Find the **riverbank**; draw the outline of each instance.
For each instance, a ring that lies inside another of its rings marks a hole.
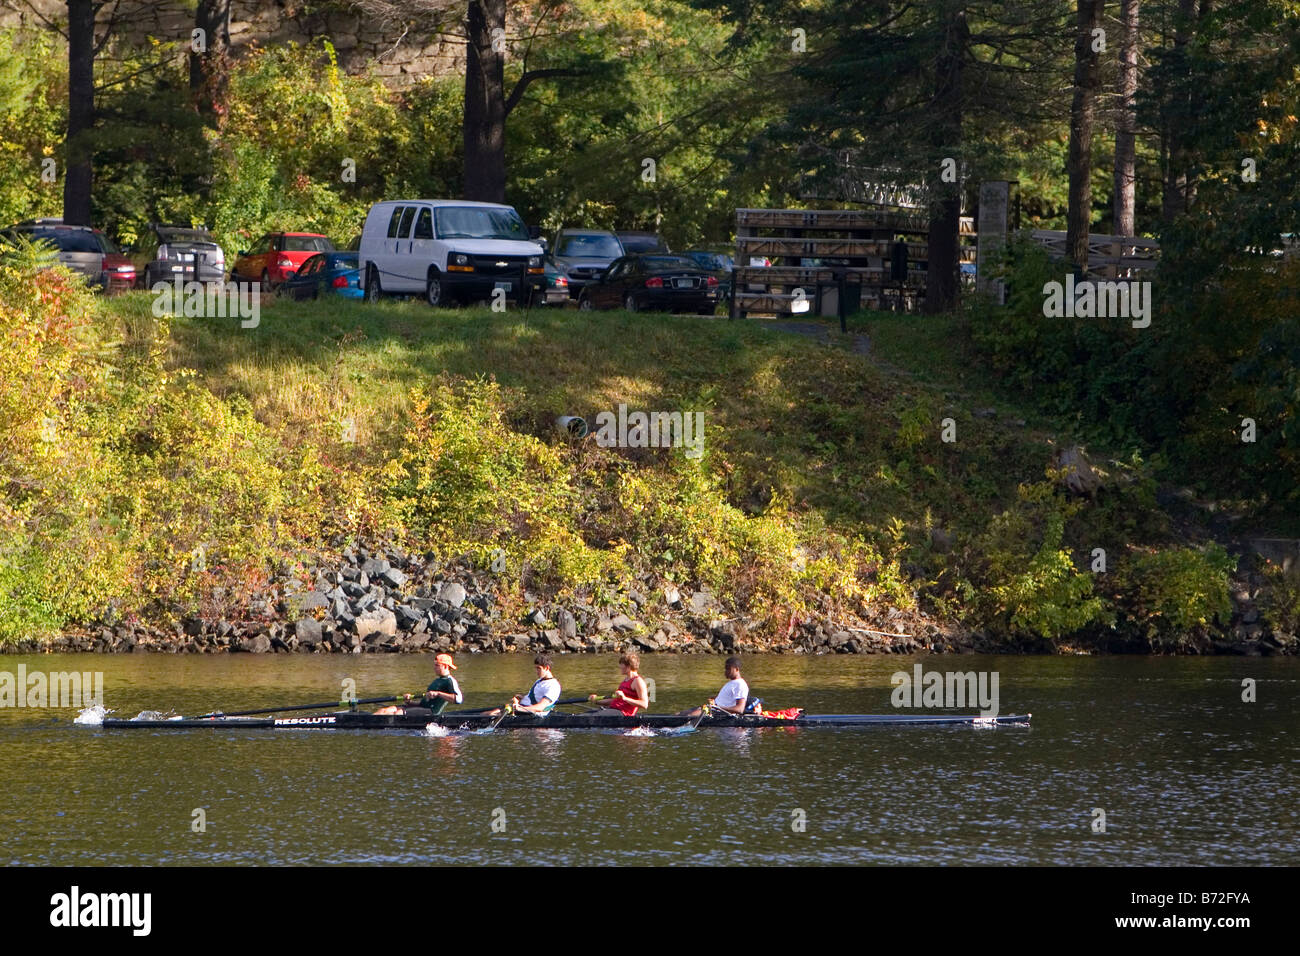
[[[909,332],[896,317],[863,327],[892,346],[886,358],[851,344],[720,319],[561,310],[498,313],[476,308],[432,311],[420,302],[266,301],[255,328],[220,319],[154,316],[148,294],[93,298],[45,272],[40,279],[4,277],[9,336],[1,341],[0,646],[88,650],[392,652],[438,649],[578,652],[634,645],[646,651],[836,653],[939,651],[1271,654],[1295,652],[1300,586],[1285,553],[1269,564],[1203,520],[1207,512],[1122,449],[1082,449],[1062,422],[949,380],[962,361],[954,317],[912,318],[926,362],[901,350]],[[555,429],[556,416],[624,410],[703,415],[701,452],[628,440],[579,439]]]
[[[613,653],[629,649],[644,653],[701,654],[866,654],[1043,652],[1043,646],[1022,646],[949,626],[921,612],[882,608],[875,618],[848,621],[793,616],[785,633],[773,641],[754,631],[755,620],[730,613],[711,590],[688,590],[647,580],[599,605],[588,596],[551,602],[525,591],[522,610],[498,590],[498,577],[463,563],[442,564],[433,554],[411,554],[397,547],[344,546],[335,560],[316,562],[249,595],[240,618],[188,616],[166,629],[137,622],[109,624],[71,631],[47,641],[13,641],[0,652],[338,654],[389,653]],[[1235,591],[1240,601],[1234,640],[1210,638],[1179,644],[1176,653],[1264,656],[1296,654],[1296,642],[1259,624],[1248,584]],[[1121,639],[1062,645],[1054,650],[1066,654],[1131,653],[1136,650]]]

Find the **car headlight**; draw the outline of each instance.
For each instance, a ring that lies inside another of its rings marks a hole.
[[[542,266],[542,256],[531,256],[528,260],[528,268],[537,268]]]
[[[458,265],[469,265],[469,257],[465,254],[455,254],[453,257],[453,262]]]

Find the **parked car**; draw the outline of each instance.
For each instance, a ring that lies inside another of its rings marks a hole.
[[[99,231],[87,226],[65,224],[59,218],[42,218],[23,221],[5,230],[0,236],[4,241],[12,242],[21,236],[30,241],[46,245],[56,253],[59,260],[65,267],[84,276],[89,285],[107,291],[119,290],[127,274],[123,268],[130,265],[122,259],[116,247]],[[131,281],[134,281],[134,270],[131,266]]]
[[[143,288],[150,289],[158,282],[171,282],[178,274],[184,282],[221,283],[225,278],[225,253],[206,229],[150,223],[135,246],[132,255],[138,281]]]
[[[554,264],[547,260],[544,266],[544,286],[534,294],[533,304],[549,306],[556,305],[562,306],[570,302],[570,279]]]
[[[136,285],[136,269],[133,263],[112,240],[108,239],[99,229],[93,231],[104,253],[102,265],[103,287],[107,293],[112,294],[129,291]]]
[[[666,243],[657,233],[636,231],[618,231],[616,235],[623,247],[626,254],[670,254],[671,251]]]
[[[615,261],[601,277],[584,288],[579,300],[579,309],[598,309],[623,307],[629,311],[653,310],[713,314],[717,304],[718,279],[687,257],[668,255],[629,255]]]
[[[567,278],[570,295],[576,298],[584,285],[599,276],[617,259],[627,254],[615,233],[602,230],[574,229],[561,229],[551,249],[551,260]]]
[[[315,254],[308,258],[297,271],[277,289],[282,295],[296,300],[309,298],[315,299],[324,294],[333,294],[351,298],[362,298],[364,294],[360,286],[359,258],[357,252],[331,252]]]
[[[308,258],[315,254],[336,251],[333,243],[324,235],[309,233],[276,232],[264,235],[248,250],[241,250],[231,273],[232,281],[259,282],[264,292],[270,292],[294,274]]]
[[[732,282],[732,271],[734,264],[734,258],[729,252],[725,252],[706,249],[685,250],[681,255],[688,257],[718,279],[718,299],[721,304],[730,300]]]
[[[543,251],[514,208],[507,205],[453,200],[418,199],[379,202],[369,210],[360,241],[359,262],[367,299],[374,301],[384,294],[422,293],[431,306],[490,298],[500,288],[510,300],[525,301],[545,286]]]

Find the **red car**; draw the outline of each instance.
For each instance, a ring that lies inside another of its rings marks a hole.
[[[238,282],[259,282],[263,291],[270,292],[296,273],[306,260],[315,254],[336,251],[331,241],[323,235],[308,233],[277,232],[264,235],[248,250],[240,250],[231,274],[232,280]]]
[[[102,263],[103,279],[103,286],[108,295],[131,290],[134,286],[136,275],[135,267],[131,259],[124,255],[119,248],[98,229],[94,229],[94,233],[104,251]]]

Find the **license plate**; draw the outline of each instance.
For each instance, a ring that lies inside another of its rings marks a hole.
[[[187,262],[192,262],[195,258],[193,254],[180,254],[179,257],[180,261]]]
[[[500,289],[509,292],[513,290],[513,282],[496,282],[494,285],[494,289]]]
[[[674,282],[674,288],[692,288],[694,285],[694,281],[687,279],[676,279]]]

